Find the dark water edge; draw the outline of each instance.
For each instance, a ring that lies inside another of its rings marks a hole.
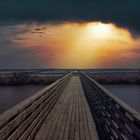
[[[102,85],[111,92],[113,92],[111,93],[118,97],[126,103],[131,107],[137,111],[140,112],[140,85]]]
[[[15,105],[29,97],[45,87],[47,86],[45,85],[29,85],[27,86],[0,86],[0,113],[4,112],[5,111],[11,107]],[[138,85],[102,85],[110,91],[116,96],[118,97],[126,103],[137,111],[140,112],[140,86]]]
[[[5,111],[11,107],[15,105],[29,97],[34,94],[38,91],[46,87],[46,85],[28,85],[24,86],[0,86],[0,113],[4,112]]]

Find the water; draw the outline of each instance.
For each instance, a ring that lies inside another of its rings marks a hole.
[[[0,86],[0,113],[4,112],[5,111],[11,107],[15,105],[25,99],[32,95],[38,91],[44,88],[46,86],[44,85],[29,85],[27,86]]]
[[[34,86],[35,85],[30,85],[28,86],[0,86],[0,113],[1,113],[6,110],[20,102],[25,99],[32,95],[38,91],[44,88],[46,86],[42,85],[38,85]],[[140,112],[140,86],[134,85],[104,85],[104,87],[108,89],[110,91],[115,95],[121,99],[137,111]]]
[[[108,89],[110,91],[115,95],[125,102],[126,103],[137,111],[140,112],[140,86],[138,85],[104,85],[104,87]]]

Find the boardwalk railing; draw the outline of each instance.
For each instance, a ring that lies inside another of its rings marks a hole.
[[[98,83],[87,75],[83,74],[81,74],[81,78],[83,87],[85,92],[86,97],[89,103],[94,120],[95,121],[98,133],[99,136],[101,140],[140,140],[140,114],[126,104],[115,96],[111,94],[111,93]]]
[[[58,80],[49,86],[29,98],[15,106],[9,110],[0,115],[0,140],[14,140],[18,139],[22,140],[29,139],[27,140],[33,139],[34,136],[44,121],[46,117],[52,109],[59,98],[62,92],[65,88],[66,87],[71,76],[71,72],[70,74],[68,74],[62,78]]]

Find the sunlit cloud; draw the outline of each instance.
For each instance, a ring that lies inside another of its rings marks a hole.
[[[140,37],[134,38],[133,37],[128,29],[118,27],[111,23],[93,22],[74,23],[70,22],[63,22],[65,23],[53,24],[41,24],[37,25],[35,24],[31,24],[15,25],[12,30],[11,27],[5,28],[0,33],[1,34],[6,31],[6,34],[2,36],[4,38],[8,37],[9,43],[12,47],[11,50],[15,49],[19,49],[24,50],[23,52],[25,55],[25,50],[29,51],[28,56],[29,54],[33,55],[40,60],[42,60],[42,67],[52,68],[105,68],[136,67],[140,67],[139,61],[140,59]],[[2,50],[3,44],[0,44]]]

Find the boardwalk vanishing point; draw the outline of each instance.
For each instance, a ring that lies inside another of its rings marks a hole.
[[[78,73],[71,73],[66,75],[52,84],[16,106],[5,112],[0,116],[0,140],[58,140],[109,140],[113,139],[132,140],[136,140],[140,139],[140,115],[134,110],[128,106],[120,100],[112,95],[107,91],[100,85],[95,81],[88,76],[84,74]]]

